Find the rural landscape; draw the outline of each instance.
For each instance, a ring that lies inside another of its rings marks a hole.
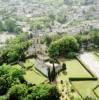
[[[0,0],[0,100],[99,100],[99,0]]]

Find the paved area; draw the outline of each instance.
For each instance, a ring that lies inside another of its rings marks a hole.
[[[86,52],[84,53],[79,56],[81,61],[89,68],[87,69],[91,69],[89,70],[95,74],[98,79],[99,77],[99,59],[98,61],[94,54],[89,52]]]

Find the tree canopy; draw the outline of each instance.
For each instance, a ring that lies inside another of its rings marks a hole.
[[[51,57],[54,57],[57,56],[55,57],[60,56],[68,56],[69,54],[74,52],[75,53],[79,51],[79,45],[76,39],[77,38],[75,38],[72,36],[66,36],[62,38],[57,40],[57,41],[51,43],[51,45],[50,45],[48,50],[49,54]]]

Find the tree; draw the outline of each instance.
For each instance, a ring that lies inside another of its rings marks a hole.
[[[95,98],[90,95],[88,96],[87,97],[86,95],[85,100],[97,100]]]
[[[76,39],[77,38],[75,38],[72,36],[64,36],[66,37],[62,37],[62,38],[57,40],[57,41],[52,42],[48,49],[49,56],[54,57],[61,57],[59,56],[63,57],[61,56],[65,57],[64,56],[68,57],[68,56],[71,52],[73,54],[74,52],[74,54],[78,52],[79,50],[79,45]]]
[[[66,64],[64,62],[62,65],[62,70],[65,71],[66,69]]]
[[[51,73],[50,68],[47,69],[48,73],[48,77],[50,83],[51,81]]]
[[[4,27],[5,31],[18,33],[20,30],[20,28],[16,25],[16,21],[13,19],[9,18],[4,20],[5,24],[4,22]]]
[[[49,46],[52,41],[51,36],[50,38],[47,34],[47,37],[46,35],[44,40],[47,46]]]
[[[24,71],[21,69],[16,68],[9,66],[11,65],[3,65],[1,66],[0,67],[0,83],[1,81],[0,86],[0,90],[1,88],[0,93],[0,95],[4,94],[9,90],[7,89],[11,88],[11,86],[17,83],[21,83],[22,82],[23,84],[24,77],[23,79]],[[3,91],[1,91],[1,90],[2,90]]]
[[[95,46],[96,45],[98,48],[99,46],[99,30],[96,30],[92,31],[90,35],[91,35],[91,38]]]
[[[75,35],[75,37],[77,41],[79,44],[80,48],[82,48],[82,34],[78,33],[80,34]]]
[[[25,52],[32,43],[32,41],[30,40],[28,40],[28,35],[25,33],[21,33],[21,34],[16,36],[16,38],[8,40],[5,46],[5,47],[0,50],[1,59],[4,60],[0,63],[6,62],[7,63],[13,62],[19,60],[23,60],[24,62],[25,56]]]
[[[56,77],[56,70],[53,62],[53,68],[51,74],[52,82],[55,81]]]
[[[0,21],[0,32],[4,31],[4,27],[2,21]]]
[[[22,100],[26,97],[28,88],[27,87],[27,86],[23,84],[18,84],[20,85],[15,85],[10,88],[8,92],[8,96],[9,100]]]
[[[50,82],[51,82],[55,81],[57,73],[56,75],[56,72],[55,67],[53,62],[53,67],[51,71],[49,67],[48,70],[48,78]]]
[[[7,96],[0,96],[0,100],[7,100]]]
[[[0,77],[0,95],[4,95],[7,91],[7,84],[6,80],[2,77]]]
[[[29,100],[52,100],[50,99],[55,100],[59,100],[59,93],[56,87],[48,84],[42,84],[40,85],[35,87],[32,92],[31,95],[26,96],[29,98],[33,98]]]

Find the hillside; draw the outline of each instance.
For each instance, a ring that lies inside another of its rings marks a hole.
[[[53,29],[50,31],[55,32],[63,32],[76,33],[84,29],[88,29],[93,28],[91,27],[98,28],[99,26],[99,1],[97,0],[19,0],[0,0],[0,19],[4,18],[5,17],[12,17],[21,23],[22,26],[24,21],[25,22],[27,23],[23,24],[27,27],[31,27],[29,21],[31,22],[31,19],[45,17],[43,18],[48,17],[46,18],[52,17],[50,18],[50,22],[53,21],[53,23],[49,26]],[[45,32],[49,32],[49,29],[46,29]],[[28,22],[28,26],[27,24]]]

